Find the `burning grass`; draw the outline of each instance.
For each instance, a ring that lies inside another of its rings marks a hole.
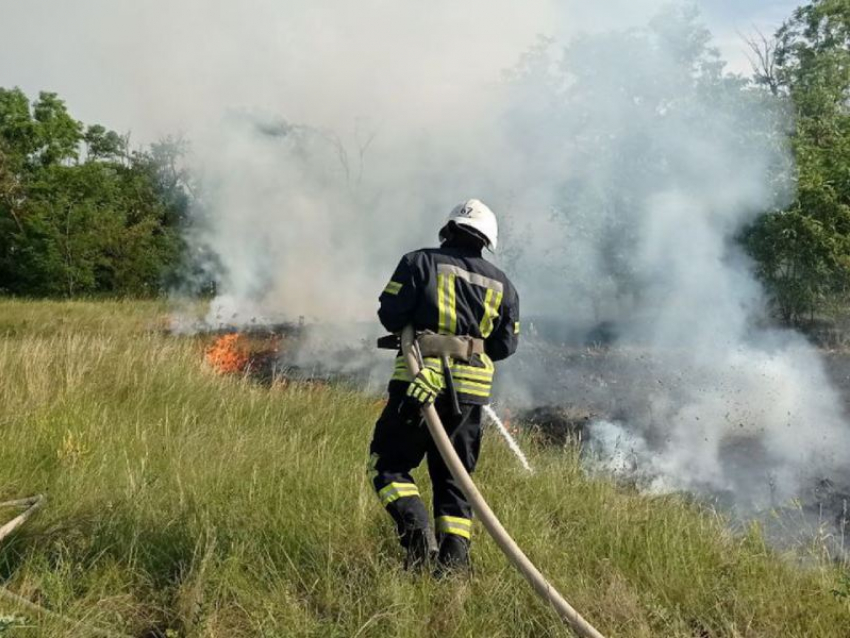
[[[213,344],[206,349],[205,354],[206,362],[217,372],[222,374],[243,372],[247,368],[251,358],[251,352],[240,343],[240,336],[237,332],[221,336],[215,340]]]
[[[218,336],[205,348],[204,359],[213,370],[220,374],[243,374],[266,380],[274,380],[280,370],[279,365],[282,347],[283,337],[277,334],[271,334],[260,336],[235,332]]]
[[[306,341],[305,324],[279,324],[256,325],[240,331],[230,328],[197,333],[196,337],[202,345],[204,362],[208,368],[220,375],[235,375],[268,387],[284,387],[292,382],[307,388],[318,389],[327,387],[331,382],[359,381],[357,372],[347,376],[333,369],[329,370],[313,365],[305,367],[299,364],[299,353]]]
[[[373,398],[332,385],[316,393],[311,385],[292,382],[274,393],[245,374],[210,375],[203,355],[213,338],[173,338],[157,329],[162,307],[155,304],[1,302],[0,307],[0,428],[0,500],[40,492],[49,496],[44,510],[0,550],[0,576],[6,586],[56,611],[135,636],[445,636],[567,636],[557,621],[532,595],[476,524],[476,575],[470,583],[418,580],[401,571],[389,524],[366,480],[366,445],[380,406]],[[636,637],[843,637],[847,634],[846,568],[819,563],[801,570],[772,553],[756,527],[739,536],[730,534],[723,520],[676,497],[647,498],[583,474],[575,448],[547,448],[526,434],[521,440],[537,472],[531,477],[518,466],[498,438],[486,436],[477,481],[508,529],[564,594],[608,635]],[[66,636],[68,629],[47,623],[14,631],[14,636]],[[22,613],[0,605],[0,617]]]

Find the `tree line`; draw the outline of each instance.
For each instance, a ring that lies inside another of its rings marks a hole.
[[[39,296],[112,295],[153,296],[167,289],[176,280],[184,248],[180,228],[187,220],[191,198],[178,162],[184,148],[181,142],[168,139],[142,150],[131,150],[128,138],[99,125],[85,126],[70,115],[64,102],[55,93],[43,92],[32,103],[20,89],[0,89],[0,293]]]
[[[128,138],[98,125],[85,126],[70,115],[64,102],[55,93],[42,92],[33,102],[18,88],[0,89],[0,294],[64,296],[91,294],[146,296],[159,294],[173,286],[189,265],[183,235],[193,203],[192,190],[179,162],[186,145],[173,138],[133,151]],[[850,0],[815,0],[795,10],[775,35],[752,41],[754,72],[751,83],[783,101],[794,114],[793,130],[783,131],[795,159],[795,200],[782,210],[766,211],[740,237],[769,293],[776,315],[789,324],[800,324],[850,302],[850,24]]]

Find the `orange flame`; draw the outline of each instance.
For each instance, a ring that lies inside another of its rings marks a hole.
[[[243,372],[248,366],[250,359],[250,352],[244,345],[240,334],[233,333],[221,336],[205,351],[205,358],[208,364],[221,374]]]

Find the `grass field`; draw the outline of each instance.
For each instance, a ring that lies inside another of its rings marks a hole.
[[[366,447],[380,403],[348,389],[297,385],[265,387],[242,378],[218,376],[203,365],[199,340],[163,334],[166,306],[152,302],[2,302],[0,309],[0,501],[44,492],[49,499],[45,509],[0,548],[0,581],[11,590],[50,609],[91,625],[134,636],[358,636],[509,637],[570,635],[535,597],[476,523],[475,576],[469,581],[436,582],[403,573],[389,524],[366,480]],[[486,433],[478,481],[483,493],[518,541],[571,602],[607,635],[622,637],[847,637],[850,633],[850,583],[845,566],[808,564],[804,569],[768,550],[758,531],[733,537],[718,517],[674,497],[648,498],[583,475],[574,450],[544,450],[527,437],[522,442],[538,472],[529,478],[492,432]],[[39,619],[0,601],[0,636],[86,636],[87,629]]]

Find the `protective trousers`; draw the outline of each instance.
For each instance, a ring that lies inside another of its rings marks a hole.
[[[429,518],[418,489],[410,473],[426,457],[432,487],[436,534],[442,550],[463,540],[464,550],[471,537],[472,508],[441,458],[422,417],[418,405],[406,398],[403,391],[391,391],[388,403],[376,424],[370,448],[374,487],[382,503],[395,521],[402,546],[408,548],[411,538],[429,528]],[[462,415],[454,416],[449,399],[440,395],[435,406],[449,437],[465,468],[470,474],[474,471],[480,450],[481,430],[481,405],[462,405]]]

